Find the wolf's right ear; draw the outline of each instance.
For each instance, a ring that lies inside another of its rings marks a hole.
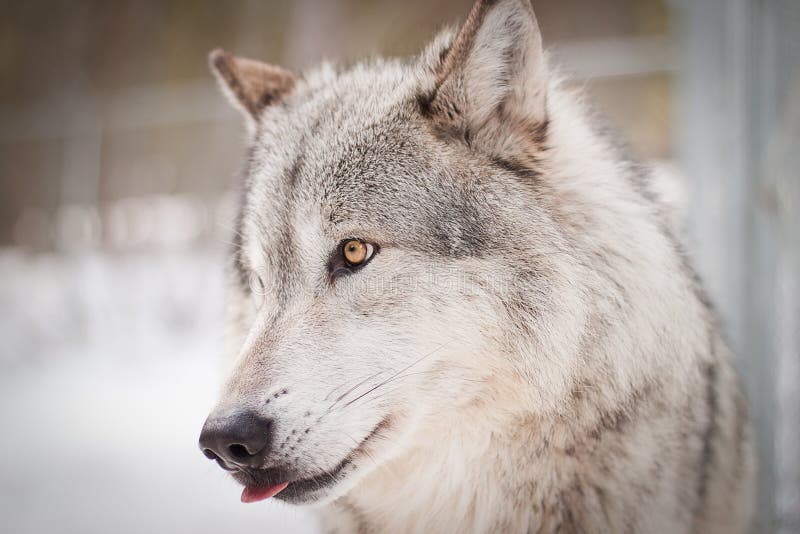
[[[295,75],[284,68],[254,60],[235,56],[220,49],[216,49],[210,53],[209,60],[210,66],[222,89],[232,104],[244,113],[250,126],[254,125],[261,111],[266,107],[279,101],[289,93],[295,85],[296,79]]]
[[[445,130],[464,137],[471,143],[480,143],[490,150],[503,152],[518,144],[517,138],[540,138],[547,124],[547,71],[540,31],[529,0],[477,0],[463,25],[456,34],[444,33],[431,44],[421,58],[422,72],[421,87],[417,99],[423,112]]]

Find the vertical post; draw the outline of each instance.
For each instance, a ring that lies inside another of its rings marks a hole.
[[[800,418],[800,233],[800,151],[800,62],[800,4],[795,0],[763,0],[756,3],[758,13],[753,22],[758,39],[754,45],[752,83],[752,147],[754,157],[750,220],[752,246],[755,252],[751,264],[750,320],[756,329],[750,338],[752,355],[770,354],[773,366],[772,382],[761,385],[773,395],[772,410],[772,472],[774,485],[770,524],[775,532],[782,534],[796,533],[800,530],[800,427],[797,423]]]
[[[739,367],[749,398],[760,465],[757,493],[757,532],[793,532],[797,529],[800,504],[797,418],[800,413],[800,271],[800,179],[796,171],[800,166],[800,65],[796,64],[800,48],[800,4],[793,0],[671,0],[681,26],[682,62],[677,88],[679,113],[676,144],[680,160],[689,176],[692,201],[690,207],[691,247],[700,271],[721,311],[726,330],[739,357]]]

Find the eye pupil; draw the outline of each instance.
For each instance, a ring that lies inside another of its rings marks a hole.
[[[348,264],[353,265],[359,265],[367,259],[368,251],[367,245],[363,242],[359,240],[351,240],[346,242],[343,248],[343,255]]]

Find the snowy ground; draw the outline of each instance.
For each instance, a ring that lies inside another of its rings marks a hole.
[[[240,488],[197,450],[199,429],[216,394],[221,340],[222,261],[215,252],[155,253],[118,257],[92,255],[27,257],[8,250],[0,253],[0,472],[0,531],[12,533],[125,533],[318,532],[318,526],[307,511],[272,502],[249,505],[239,503]]]

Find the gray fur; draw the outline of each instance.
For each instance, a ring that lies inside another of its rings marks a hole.
[[[577,96],[565,90],[548,70],[533,12],[526,0],[479,1],[459,33],[445,32],[419,57],[408,61],[380,60],[337,71],[328,64],[294,79],[291,91],[255,115],[231,289],[232,369],[217,411],[243,406],[274,420],[274,448],[265,467],[280,466],[283,479],[295,481],[277,498],[319,506],[330,532],[745,532],[750,518],[753,464],[745,404],[714,314],[668,223],[668,208],[652,193],[645,173],[593,127]],[[338,243],[356,237],[379,245],[379,252],[365,268],[333,280],[327,270]],[[278,483],[255,475],[242,481]],[[253,296],[253,277],[264,287]]]

